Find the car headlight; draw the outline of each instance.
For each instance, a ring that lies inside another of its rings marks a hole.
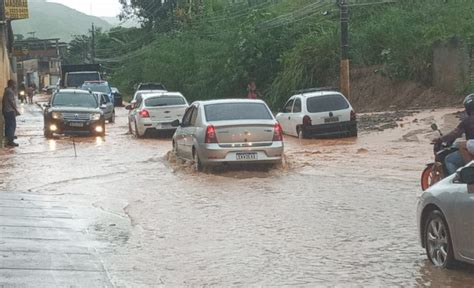
[[[52,118],[55,119],[60,119],[62,115],[60,112],[52,112]]]
[[[95,114],[90,114],[90,120],[96,121],[94,120],[100,120],[101,116],[101,114],[99,113],[93,113]]]

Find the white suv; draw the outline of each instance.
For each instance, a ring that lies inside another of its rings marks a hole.
[[[357,137],[357,125],[356,114],[349,102],[341,93],[329,90],[314,88],[300,91],[298,94],[292,96],[286,103],[276,117],[282,127],[284,133],[301,138],[309,138],[315,136],[332,136],[341,135]]]

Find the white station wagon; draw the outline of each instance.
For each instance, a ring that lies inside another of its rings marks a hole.
[[[300,91],[299,93],[290,97],[276,117],[282,127],[284,133],[301,138],[308,138],[316,136],[334,136],[341,135],[357,137],[357,126],[356,113],[347,99],[340,93],[336,91],[315,88]]]

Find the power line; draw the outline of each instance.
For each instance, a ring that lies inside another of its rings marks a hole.
[[[271,19],[264,21],[259,23],[258,26],[263,28],[268,25],[269,26],[270,26],[276,23],[281,23],[281,22],[289,19],[293,19],[297,17],[302,17],[319,9],[325,5],[327,5],[329,1],[320,0],[319,1],[294,10],[288,13],[280,15]]]

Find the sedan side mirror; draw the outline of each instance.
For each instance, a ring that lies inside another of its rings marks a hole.
[[[48,103],[44,104],[43,103],[43,107],[45,108],[49,108],[52,106]]]
[[[180,120],[177,119],[173,121],[172,120],[171,125],[173,127],[179,127],[181,125]]]
[[[459,171],[458,172],[458,178],[461,183],[470,184],[468,185],[474,184],[474,166],[468,166],[463,168]]]

